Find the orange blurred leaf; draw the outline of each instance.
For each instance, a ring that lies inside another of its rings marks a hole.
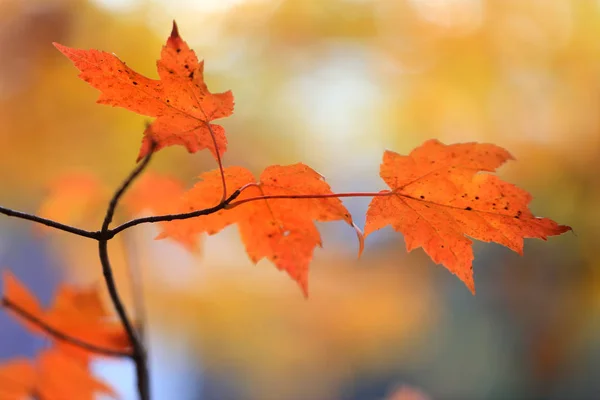
[[[4,285],[3,300],[14,304],[32,317],[57,331],[67,334],[71,337],[94,346],[110,349],[126,351],[130,348],[129,339],[121,324],[111,319],[111,315],[107,312],[102,303],[96,288],[80,288],[64,285],[59,288],[52,306],[46,310],[42,309],[35,298],[9,271],[5,270],[3,274]],[[56,344],[64,350],[82,358],[87,359],[90,355],[89,351],[66,341],[60,341]],[[11,310],[11,314],[24,323],[27,328],[32,332],[45,335],[46,333],[41,327],[24,318],[17,312]]]
[[[51,348],[40,353],[35,361],[24,359],[14,359],[0,365],[0,400],[22,400],[30,398],[49,399],[72,399],[91,400],[95,399],[97,394],[103,394],[117,399],[115,391],[108,385],[92,375],[86,362],[70,357],[56,348]]]
[[[435,140],[429,140],[405,157],[389,150],[385,152],[379,174],[392,190],[390,194],[375,197],[369,205],[365,229],[366,236],[388,224],[404,235],[408,252],[421,246],[434,262],[443,265],[460,278],[471,291],[475,294],[472,266],[473,257],[472,242],[466,236],[486,242],[497,242],[522,255],[523,239],[527,237],[544,239],[571,230],[568,226],[560,225],[549,219],[535,217],[527,207],[532,198],[529,193],[490,174],[479,174],[480,171],[493,172],[506,161],[513,158],[507,151],[495,145],[472,143],[445,145]]]
[[[418,389],[407,385],[402,385],[395,390],[389,395],[384,400],[431,400],[431,398],[425,394],[425,393]]]
[[[38,210],[38,215],[42,217],[51,219],[68,224],[79,224],[94,221],[102,215],[104,210],[108,203],[108,190],[104,184],[94,175],[89,173],[69,173],[61,176],[50,183],[48,193]],[[45,231],[49,231],[51,228],[39,225]]]
[[[22,400],[27,398],[33,391],[36,385],[36,371],[34,366],[29,360],[22,358],[16,358],[0,364],[0,399],[7,400]]]
[[[164,176],[153,173],[147,173],[139,179],[125,196],[123,202],[128,212],[132,215],[138,215],[146,211],[153,215],[163,215],[177,213],[181,198],[185,192],[185,188],[182,182],[172,177]],[[177,235],[173,232],[173,239],[183,244],[188,249],[192,251],[199,251],[199,234],[181,235]],[[161,225],[165,225],[164,221]]]

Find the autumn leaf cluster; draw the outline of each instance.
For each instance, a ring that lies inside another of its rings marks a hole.
[[[385,152],[379,175],[390,188],[375,194],[368,208],[365,229],[366,236],[388,224],[403,234],[408,251],[422,247],[434,262],[443,265],[456,275],[474,292],[472,242],[468,237],[488,242],[497,242],[521,254],[524,238],[546,238],[571,229],[549,219],[535,217],[528,208],[531,197],[527,192],[490,174],[513,156],[496,145],[472,143],[446,145],[431,139],[405,157],[389,150]],[[226,198],[223,194],[242,191],[237,200],[213,214],[164,224],[159,238],[171,237],[192,247],[198,234],[216,234],[228,225],[237,224],[250,259],[254,262],[267,258],[299,283],[304,292],[308,293],[308,268],[315,247],[322,243],[314,222],[341,220],[355,228],[352,217],[339,198],[346,195],[334,193],[321,175],[306,165],[300,164],[267,167],[258,179],[243,167],[223,168],[201,174],[195,186],[181,196],[177,205],[170,197],[166,202],[173,207],[170,213],[187,212],[215,207]],[[119,107],[156,118],[145,131],[138,159],[145,156],[152,141],[157,143],[156,151],[171,145],[182,145],[190,152],[209,149],[220,165],[227,141],[224,128],[212,121],[232,115],[234,103],[232,92],[210,93],[203,78],[204,64],[181,38],[175,23],[157,64],[159,80],[150,79],[133,71],[114,55],[102,51],[73,49],[59,44],[54,44],[81,72],[79,76],[101,92],[98,103]],[[135,202],[138,208],[150,207],[158,214],[170,211],[159,199],[165,191],[148,188]],[[362,236],[359,231],[359,241],[362,251]]]
[[[90,364],[98,355],[94,348],[109,350],[108,355],[127,355],[130,350],[130,344],[127,336],[120,323],[115,320],[104,306],[97,287],[82,288],[68,285],[61,286],[55,296],[53,304],[45,310],[32,293],[15,277],[6,270],[3,275],[3,290],[2,305],[31,332],[50,339],[50,344],[32,360],[24,358],[17,358],[0,365],[0,399],[17,400],[29,398],[50,399],[94,399],[97,393],[116,397],[114,390],[106,383],[93,376],[90,369]],[[61,336],[68,331],[68,337]]]

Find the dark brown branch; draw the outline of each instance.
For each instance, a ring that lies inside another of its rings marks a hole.
[[[188,219],[204,215],[208,215],[219,211],[226,208],[228,205],[240,195],[241,191],[240,188],[233,193],[224,201],[213,207],[201,210],[199,210],[187,213],[145,217],[132,220],[122,224],[113,229],[108,231],[107,236],[111,237],[127,229],[140,224],[149,223]]]
[[[95,353],[107,356],[116,357],[133,357],[132,353],[110,349],[94,345],[73,337],[49,325],[45,322],[23,309],[9,299],[3,297],[1,301],[2,306],[7,308],[13,311],[24,319],[40,328],[45,332],[54,338]]]
[[[147,362],[147,351],[132,323],[128,315],[117,289],[112,270],[108,253],[108,241],[115,235],[110,235],[109,227],[120,199],[132,183],[143,171],[149,163],[157,144],[153,143],[149,153],[143,160],[130,174],[115,193],[109,204],[102,226],[100,233],[99,246],[99,257],[101,262],[103,274],[110,297],[125,330],[131,342],[133,350],[132,357],[136,366],[137,386],[140,400],[150,400],[150,393],[149,376]]]
[[[0,213],[9,216],[31,221],[56,229],[71,233],[80,236],[94,239],[98,239],[99,235],[99,232],[93,232],[81,229],[68,225],[34,215],[23,212],[18,211],[3,207],[0,207]]]

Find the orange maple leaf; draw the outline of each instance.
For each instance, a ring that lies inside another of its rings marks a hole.
[[[157,68],[160,80],[154,80],[139,74],[127,66],[113,54],[95,50],[73,49],[57,43],[53,43],[55,47],[71,60],[80,71],[79,77],[101,92],[98,103],[121,107],[156,119],[145,132],[138,160],[144,157],[150,150],[150,145],[154,140],[157,145],[156,150],[173,145],[184,145],[190,153],[208,148],[216,158],[226,150],[227,142],[223,126],[211,124],[213,120],[229,116],[233,113],[234,102],[231,91],[213,94],[208,89],[203,78],[204,64],[179,36],[177,25],[173,21],[173,29],[157,63]]]
[[[527,207],[532,198],[529,193],[490,174],[480,174],[481,171],[493,172],[506,161],[514,158],[507,151],[495,145],[472,143],[445,145],[435,140],[429,140],[405,157],[389,150],[385,152],[379,174],[392,190],[388,195],[375,197],[369,205],[365,228],[365,236],[389,224],[403,234],[408,252],[421,246],[435,263],[443,265],[460,278],[471,291],[475,294],[472,266],[473,254],[471,241],[466,236],[486,242],[497,242],[522,255],[523,239],[527,237],[544,239],[571,230],[570,226],[560,225],[549,219],[535,217]]]
[[[108,385],[92,375],[87,364],[62,352],[57,348],[52,348],[43,351],[37,355],[36,360],[31,360],[23,358],[14,359],[0,365],[0,400],[22,400],[31,398],[48,399],[69,399],[94,400],[98,394],[103,394],[117,399],[115,391]]]
[[[35,297],[8,271],[4,269],[3,274],[4,289],[2,300],[5,305],[9,303],[16,306],[25,313],[57,331],[67,334],[71,337],[94,346],[125,352],[130,349],[130,343],[127,335],[120,323],[112,320],[110,314],[106,311],[95,287],[84,289],[66,285],[60,287],[53,304],[49,309],[43,310]],[[77,357],[87,359],[90,355],[89,351],[66,341],[58,341],[57,346]],[[43,329],[12,310],[9,305],[9,309],[31,332],[46,334]]]
[[[170,237],[181,237],[201,233],[215,234],[227,226],[236,223],[250,259],[255,263],[264,258],[270,259],[280,270],[286,271],[299,285],[306,296],[308,292],[308,269],[315,246],[321,246],[321,237],[313,221],[329,221],[342,220],[353,226],[353,222],[350,214],[338,197],[322,198],[275,198],[255,200],[229,209],[224,209],[216,213],[187,220],[168,222],[159,238]],[[241,167],[229,167],[224,170],[227,187],[232,192],[249,184],[238,198],[238,202],[257,197],[269,196],[332,195],[331,189],[322,176],[303,163],[286,166],[271,166],[265,169],[257,182],[250,171]],[[219,171],[212,171],[200,175],[201,181],[183,196],[182,210],[186,212],[215,206],[221,201],[222,183]]]

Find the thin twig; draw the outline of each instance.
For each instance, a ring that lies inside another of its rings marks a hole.
[[[213,207],[181,214],[171,214],[165,215],[144,217],[131,220],[116,227],[106,233],[110,238],[121,232],[134,226],[146,223],[152,223],[177,220],[184,220],[204,215],[208,215],[219,211],[223,209],[230,209],[245,203],[259,200],[278,199],[312,199],[325,198],[348,197],[366,197],[387,196],[394,193],[390,191],[372,192],[359,192],[345,193],[293,195],[275,195],[259,196],[245,199],[235,202],[234,201],[241,193],[244,189],[255,184],[247,185],[237,190],[224,201]]]
[[[7,298],[2,298],[1,302],[2,306],[12,310],[24,319],[40,328],[45,332],[54,338],[95,353],[115,357],[132,357],[132,353],[106,348],[89,343],[71,336],[49,325],[37,317],[31,314]]]
[[[136,366],[137,386],[140,400],[150,400],[150,391],[149,376],[147,362],[147,351],[138,334],[134,328],[125,308],[116,286],[108,253],[108,241],[115,235],[109,235],[109,226],[116,210],[117,205],[120,199],[134,180],[140,175],[149,163],[156,147],[156,142],[153,142],[148,154],[143,160],[130,174],[115,193],[109,204],[102,226],[100,233],[99,246],[99,257],[101,262],[104,279],[112,302],[115,308],[123,326],[131,342],[133,350],[132,357]]]
[[[131,220],[108,231],[106,234],[111,237],[125,230],[134,226],[146,223],[152,223],[168,221],[188,219],[204,215],[215,213],[223,209],[228,208],[229,204],[239,196],[241,192],[238,189],[224,201],[213,207],[201,210],[194,211],[187,213],[144,217],[132,220]]]
[[[34,215],[0,206],[0,213],[9,216],[31,221],[56,229],[71,233],[80,236],[94,239],[98,239],[99,235],[99,232],[93,232],[78,228]]]

